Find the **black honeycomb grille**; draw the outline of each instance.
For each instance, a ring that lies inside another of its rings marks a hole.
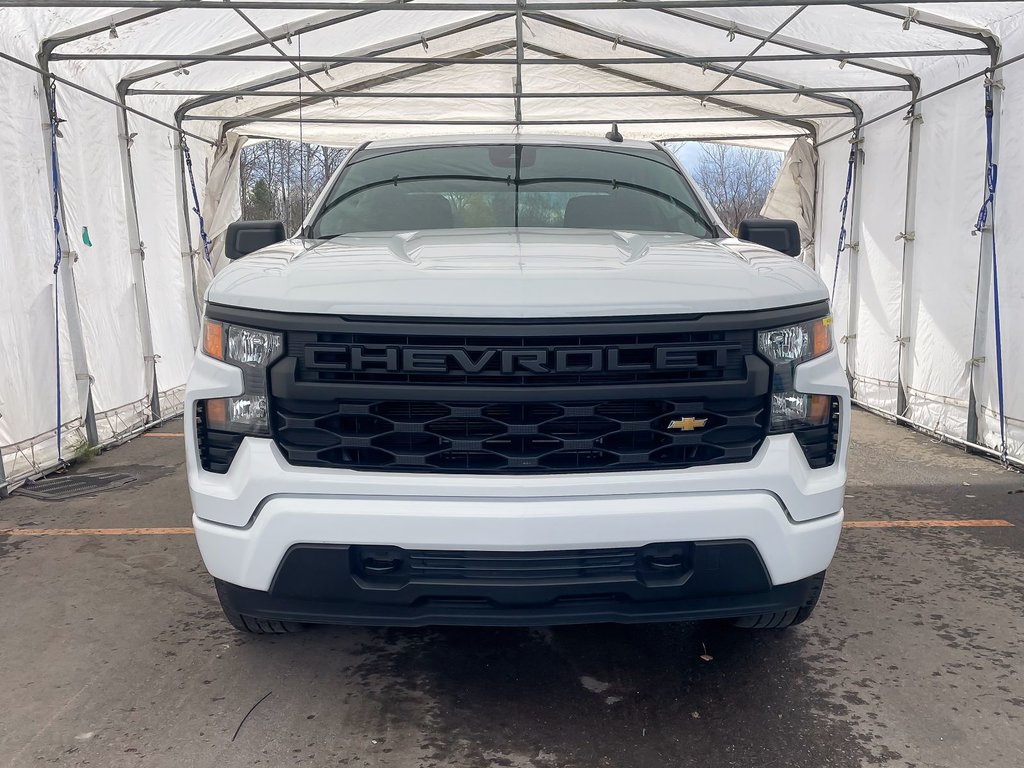
[[[479,403],[378,400],[311,401],[275,399],[274,430],[276,441],[289,463],[305,466],[411,471],[495,473],[528,473],[672,468],[749,461],[760,446],[766,431],[765,397],[724,400],[627,399],[589,402]],[[670,422],[690,416],[703,424],[689,431],[670,427]]]

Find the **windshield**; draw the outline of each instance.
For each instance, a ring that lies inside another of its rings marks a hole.
[[[718,234],[688,183],[664,153],[656,149],[526,145],[475,145],[407,148],[366,149],[353,157],[333,186],[308,229],[313,238],[329,238],[351,233],[503,227],[578,228],[641,232],[685,233],[703,239]]]

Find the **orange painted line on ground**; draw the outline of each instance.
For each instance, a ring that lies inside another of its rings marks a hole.
[[[154,432],[147,432],[142,435],[145,437],[162,437],[160,438],[172,437],[179,438],[184,437],[184,433]]]
[[[146,535],[184,535],[193,533],[193,529],[189,527],[165,527],[161,528],[137,527],[126,527],[124,528],[20,528],[0,529],[0,536],[31,537],[56,536],[123,536]]]
[[[843,523],[843,528],[958,528],[981,527],[1015,527],[1009,521],[1001,519],[977,519],[973,520],[869,520],[847,521]]]
[[[192,527],[126,527],[122,528],[18,528],[0,529],[0,536],[29,537],[60,536],[125,536],[148,535],[189,535],[193,533]],[[979,519],[975,520],[871,520],[847,521],[842,524],[844,528],[960,528],[985,527],[1015,527],[1009,521],[1001,519]]]

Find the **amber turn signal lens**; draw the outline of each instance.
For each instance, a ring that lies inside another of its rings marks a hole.
[[[811,324],[813,358],[817,358],[831,350],[832,346],[831,328],[832,320],[832,316],[827,316]]]
[[[207,355],[219,360],[224,360],[224,326],[219,322],[207,319],[204,319],[203,346],[203,352]]]
[[[218,399],[205,400],[205,412],[207,424],[210,428],[222,430],[228,428],[227,411],[227,399],[222,398]]]
[[[827,423],[830,415],[831,397],[826,395],[811,395],[808,413],[808,421],[814,425],[823,425]]]

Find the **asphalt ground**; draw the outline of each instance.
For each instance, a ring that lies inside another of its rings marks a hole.
[[[873,525],[846,529],[815,616],[802,626],[778,633],[744,632],[714,624],[594,626],[548,629],[384,629],[318,628],[295,636],[259,637],[240,635],[225,622],[188,527],[190,518],[178,421],[102,455],[82,468],[131,471],[139,481],[88,497],[53,503],[15,495],[0,505],[0,766],[326,766],[373,767],[702,768],[848,768],[877,765],[910,768],[1024,767],[1024,476],[863,413],[856,413],[846,519]],[[902,527],[903,521],[927,521],[935,527]],[[955,520],[969,527],[938,527]]]

